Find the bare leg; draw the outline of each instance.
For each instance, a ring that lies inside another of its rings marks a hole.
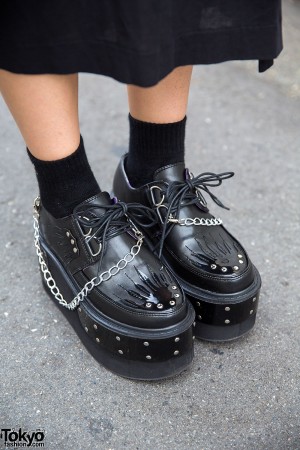
[[[160,124],[176,122],[182,120],[186,114],[192,69],[192,66],[179,67],[174,70],[154,87],[144,88],[128,85],[128,97],[130,113],[132,117],[141,121]]]
[[[66,157],[78,148],[80,137],[78,114],[78,74],[66,75],[30,75],[14,74],[0,69],[0,90],[10,110],[31,153],[37,158],[43,160],[56,160]]]
[[[42,203],[46,210],[55,217],[64,217],[72,213],[75,206],[88,198],[99,193],[100,189],[87,160],[83,142],[80,138],[78,111],[78,74],[68,75],[22,75],[0,70],[0,90],[17,124],[29,150],[29,156],[35,168]]]

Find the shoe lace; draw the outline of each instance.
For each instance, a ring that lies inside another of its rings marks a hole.
[[[201,207],[201,209],[208,213],[207,202],[202,192],[208,194],[215,203],[222,208],[229,210],[229,208],[222,203],[219,198],[214,195],[209,189],[209,187],[216,187],[222,184],[223,180],[228,179],[234,176],[234,172],[225,172],[217,174],[210,172],[205,172],[195,177],[187,170],[185,180],[181,181],[174,181],[169,183],[165,188],[163,186],[161,194],[167,199],[167,205],[166,213],[161,232],[161,236],[158,243],[159,251],[158,249],[159,258],[161,255],[165,239],[178,221],[180,210],[183,207],[196,204]]]
[[[102,263],[107,247],[108,241],[114,237],[128,231],[129,232],[132,228],[136,237],[143,234],[136,227],[149,228],[157,223],[157,218],[155,213],[152,208],[136,203],[126,203],[119,201],[119,202],[107,205],[78,205],[74,210],[74,215],[80,224],[84,227],[88,228],[89,232],[85,235],[88,240],[95,238],[102,245],[100,257],[98,265],[98,274],[100,271]],[[105,210],[104,214],[100,215],[96,210]]]

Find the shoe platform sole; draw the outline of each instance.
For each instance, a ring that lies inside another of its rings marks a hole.
[[[196,323],[194,332],[196,338],[207,341],[218,342],[224,342],[237,339],[248,333],[254,327],[258,305],[261,282],[260,276],[256,268],[254,268],[255,272],[253,283],[246,289],[240,292],[229,294],[221,294],[196,288],[179,277],[178,273],[174,273],[166,261],[164,261],[169,270],[176,277],[187,297],[193,305],[196,315],[195,323]]]
[[[136,380],[158,380],[167,378],[177,375],[190,366],[194,355],[193,343],[195,326],[193,327],[195,312],[188,301],[188,311],[184,320],[177,324],[163,329],[152,329],[136,328],[116,321],[108,317],[95,308],[88,298],[81,302],[79,307],[75,310],[68,310],[57,301],[49,288],[42,274],[43,285],[47,293],[69,322],[86,348],[95,359],[107,369],[123,377]],[[70,278],[57,258],[41,239],[41,247],[46,258],[49,269],[59,289],[66,301],[71,301],[79,290],[78,286],[74,286],[74,281]]]

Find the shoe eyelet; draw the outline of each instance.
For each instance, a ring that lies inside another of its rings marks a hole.
[[[160,202],[157,203],[154,197],[154,192],[153,194],[154,189],[156,189],[160,191],[160,193],[162,192],[162,188],[158,186],[151,186],[150,189],[150,193],[151,199],[153,203],[154,206],[158,207],[162,205],[165,199],[165,197],[166,196],[162,195]]]

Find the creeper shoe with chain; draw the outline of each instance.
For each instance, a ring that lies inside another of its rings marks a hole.
[[[184,294],[176,279],[147,247],[146,240],[140,229],[142,224],[145,229],[157,220],[152,210],[141,205],[123,203],[111,198],[108,193],[102,192],[77,206],[70,216],[57,219],[50,214],[37,198],[34,207],[34,230],[35,246],[39,260],[44,287],[51,298],[63,313],[75,330],[83,343],[96,360],[112,371],[122,376],[134,379],[155,380],[175,375],[189,366],[193,357],[193,325],[195,314],[190,302],[186,301]]]
[[[207,193],[217,205],[226,208],[216,196],[210,191],[209,187],[219,186],[224,180],[233,176],[232,171],[220,174],[204,173],[194,178],[182,163],[172,164],[156,171],[152,181],[139,188],[132,187],[126,173],[126,154],[121,160],[114,177],[113,191],[116,196],[126,202],[137,202],[152,208],[156,213],[158,220],[156,225],[143,231],[151,239],[153,251],[156,251],[162,262],[178,280],[184,291],[193,304],[196,314],[195,336],[201,339],[215,341],[224,341],[237,338],[251,330],[255,322],[261,283],[260,275],[242,245],[223,227],[221,218],[216,218],[210,214],[203,193]]]

